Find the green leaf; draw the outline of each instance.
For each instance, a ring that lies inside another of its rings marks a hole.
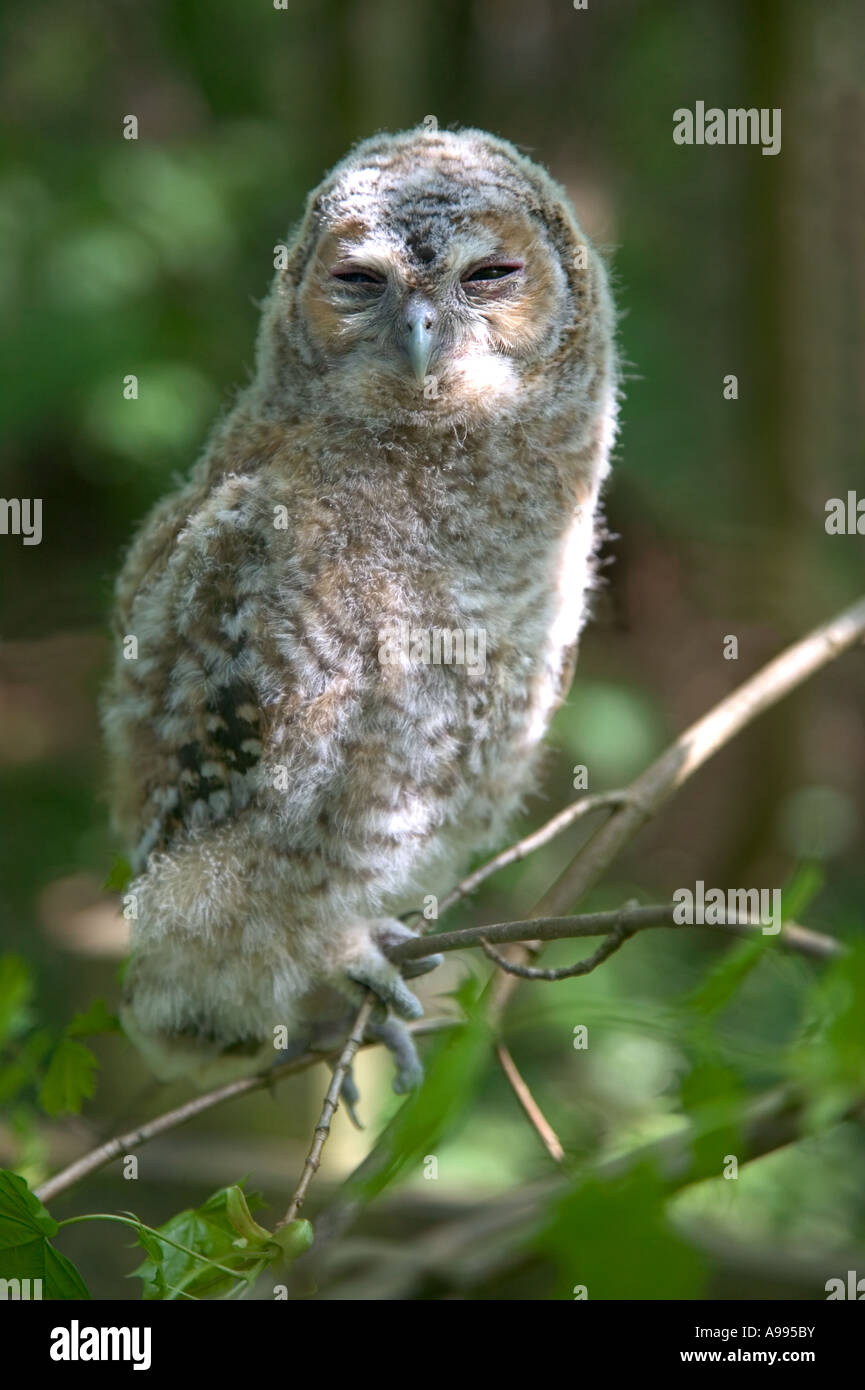
[[[48,1237],[57,1233],[58,1225],[28,1187],[23,1178],[6,1170],[0,1170],[0,1278],[42,1280],[42,1299],[89,1299],[89,1292],[73,1264],[50,1245]]]
[[[20,1031],[27,1024],[27,1007],[33,991],[33,983],[27,964],[20,958],[13,955],[0,956],[0,1044]]]
[[[66,1032],[66,1037],[90,1036],[105,1033],[121,1033],[122,1029],[118,1019],[114,1014],[109,1013],[104,1002],[101,998],[96,998],[84,1013],[77,1013],[67,1027]]]
[[[782,917],[784,922],[797,919],[810,905],[822,889],[825,881],[825,873],[821,865],[815,862],[806,862],[798,865],[782,893]]]
[[[418,1164],[462,1119],[489,1065],[491,1053],[492,1035],[477,997],[477,984],[470,978],[464,981],[457,992],[468,1017],[466,1024],[448,1031],[434,1045],[426,1062],[426,1075],[422,1087],[409,1098],[383,1132],[365,1164],[362,1177],[352,1184],[353,1194],[361,1200],[370,1200],[387,1186],[410,1164]]]
[[[97,1059],[89,1048],[71,1038],[62,1038],[53,1054],[39,1093],[40,1103],[48,1115],[55,1116],[65,1113],[79,1113],[83,1100],[92,1097],[95,1087],[95,1073],[99,1065]]]
[[[239,1184],[226,1189],[226,1212],[233,1228],[247,1243],[247,1249],[257,1249],[270,1259],[277,1258],[273,1246],[279,1249],[283,1259],[294,1260],[310,1248],[313,1238],[313,1229],[310,1223],[303,1219],[297,1219],[278,1228],[272,1232],[260,1226],[251,1215],[245,1194]]]
[[[666,1185],[651,1166],[643,1164],[618,1178],[607,1180],[596,1177],[584,1179],[553,1205],[549,1222],[533,1241],[534,1247],[553,1261],[557,1274],[553,1298],[574,1299],[577,1286],[585,1286],[588,1300],[663,1300],[700,1298],[705,1271],[700,1256],[670,1228],[665,1215]],[[626,1233],[623,1242],[610,1236],[616,1233]]]
[[[22,1177],[2,1168],[0,1172],[0,1249],[16,1247],[34,1240],[39,1240],[55,1235],[59,1227],[49,1213],[30,1190]]]
[[[270,1238],[280,1247],[282,1258],[281,1263],[291,1263],[307,1251],[313,1245],[314,1233],[312,1224],[307,1220],[301,1218],[288,1223],[273,1232]]]
[[[250,1243],[259,1245],[273,1243],[273,1237],[271,1233],[257,1223],[252,1216],[245,1193],[240,1185],[234,1185],[225,1189],[225,1209],[229,1222],[236,1232]]]
[[[130,864],[123,856],[118,856],[115,860],[103,886],[105,891],[121,893],[131,880],[133,876]]]
[[[754,969],[767,949],[771,937],[756,934],[739,942],[724,954],[720,960],[711,966],[698,987],[684,1000],[685,1005],[702,1018],[719,1012],[729,1003],[744,981]]]
[[[838,1120],[865,1087],[865,943],[857,941],[848,954],[832,963],[816,983],[810,1000],[810,1017],[799,1042],[792,1052],[791,1065],[794,1077],[804,1085],[810,1096],[808,1110],[811,1124],[819,1128]]]
[[[741,1119],[745,1096],[738,1074],[730,1067],[710,1059],[698,1062],[683,1079],[681,1085],[682,1107],[691,1119],[692,1137],[692,1160],[688,1172],[688,1182],[721,1175],[727,1154],[743,1155],[745,1146],[742,1132]]]
[[[12,1061],[0,1069],[0,1104],[7,1105],[27,1087],[36,1081],[40,1065],[53,1044],[52,1034],[46,1029],[41,1029],[31,1033],[18,1048]]]
[[[140,1230],[138,1237],[148,1257],[132,1274],[142,1279],[144,1300],[173,1299],[184,1296],[217,1298],[236,1289],[238,1283],[251,1283],[266,1265],[298,1256],[311,1242],[311,1228],[307,1222],[295,1222],[275,1234],[260,1226],[252,1218],[252,1210],[263,1204],[258,1194],[245,1194],[239,1184],[218,1190],[199,1208],[182,1211],[159,1228],[156,1233]],[[176,1244],[160,1239],[160,1234]]]

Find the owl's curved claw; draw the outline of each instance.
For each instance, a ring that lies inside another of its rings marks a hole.
[[[371,990],[386,1009],[390,1008],[402,1018],[413,1020],[423,1016],[422,1005],[415,995],[408,989],[397,967],[377,952],[364,959],[354,962],[346,972],[346,978],[357,986]]]
[[[407,961],[400,967],[404,978],[413,978],[430,972],[442,964],[444,959],[443,954],[431,954],[431,955]]]
[[[386,956],[390,957],[390,952],[396,947],[406,942],[416,940],[420,934],[398,919],[379,927],[376,933],[377,943]],[[399,968],[403,978],[409,979],[428,973],[441,965],[444,957],[440,954],[432,953],[427,956],[412,959],[401,964]]]
[[[389,1018],[382,1021],[371,1020],[367,1025],[366,1031],[369,1036],[384,1043],[393,1056],[396,1072],[392,1085],[394,1091],[398,1094],[403,1094],[418,1087],[423,1082],[424,1072],[412,1035],[399,1019]]]
[[[353,1073],[353,1068],[348,1068],[341,1084],[340,1098],[352,1123],[356,1129],[363,1131],[364,1127],[357,1115],[356,1106],[361,1098]]]

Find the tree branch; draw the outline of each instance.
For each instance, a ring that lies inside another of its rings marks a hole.
[[[628,788],[625,800],[581,850],[540,901],[531,915],[550,916],[574,905],[597,880],[614,859],[620,850],[691,776],[750,722],[865,637],[865,597],[776,657],[691,726]]]
[[[527,1084],[517,1068],[507,1046],[501,1041],[496,1044],[496,1053],[503,1071],[517,1098],[532,1126],[536,1131],[548,1153],[557,1164],[562,1162],[565,1156],[563,1147],[555,1132],[541,1111]]]
[[[429,954],[431,944],[441,953],[482,946],[483,942],[499,944],[537,942],[612,935],[621,927],[625,938],[645,929],[664,927],[685,930],[702,929],[725,932],[742,938],[762,934],[762,924],[738,917],[725,923],[705,923],[696,927],[674,921],[675,906],[671,904],[660,904],[570,916],[533,918],[513,922],[468,928],[407,941],[392,949],[389,957],[397,963]],[[834,938],[793,923],[785,923],[777,935],[778,942],[787,948],[815,959],[828,960],[843,954],[845,947]]]
[[[543,920],[573,907],[598,880],[619,853],[676,790],[748,724],[815,673],[865,638],[865,597],[861,599],[780,654],[689,728],[629,786],[625,801],[592,836],[532,910],[531,916]],[[495,980],[490,1005],[493,1018],[499,1018],[518,982],[502,974]],[[518,963],[527,963],[527,947],[510,957]]]
[[[559,812],[537,830],[500,852],[465,878],[441,900],[438,909],[440,917],[459,901],[472,893],[489,877],[512,863],[520,861],[550,841],[579,819],[598,810],[618,807],[627,799],[628,793],[625,789],[582,797]]]
[[[356,1019],[339,1059],[334,1067],[330,1085],[326,1093],[318,1123],[314,1132],[312,1144],[306,1159],[303,1170],[285,1216],[277,1225],[277,1229],[295,1219],[303,1203],[310,1184],[320,1165],[322,1151],[329,1136],[332,1120],[338,1107],[342,1085],[349,1072],[355,1056],[364,1039],[364,1031],[375,1004],[375,996],[369,990],[360,1008]]]
[[[240,1079],[193,1098],[153,1119],[94,1148],[34,1189],[36,1196],[45,1203],[118,1158],[136,1150],[163,1134],[184,1124],[199,1114],[242,1095],[273,1087],[280,1080],[327,1060],[332,1054],[317,1050],[276,1065],[266,1073]],[[458,1020],[447,1018],[432,1018],[408,1025],[414,1035],[426,1035],[454,1027]],[[378,1045],[371,1042],[363,1046]]]

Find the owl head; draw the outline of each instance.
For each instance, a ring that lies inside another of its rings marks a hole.
[[[613,316],[602,262],[583,234],[562,188],[507,142],[472,128],[456,132],[419,129],[362,141],[314,190],[267,303],[259,342],[257,382],[262,405],[268,414],[308,411],[373,427],[472,429],[517,418],[521,423],[584,403],[589,418],[597,413],[597,398],[610,384]]]

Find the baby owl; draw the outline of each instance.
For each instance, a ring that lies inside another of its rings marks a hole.
[[[404,978],[438,963],[433,955],[401,972],[388,954],[410,932],[397,915],[444,887],[473,851],[495,845],[531,784],[544,732],[571,679],[593,568],[596,510],[614,433],[617,389],[613,312],[605,270],[557,183],[503,139],[468,130],[379,135],[359,144],[313,191],[264,302],[253,381],[214,431],[188,482],[154,509],[131,547],[116,590],[117,661],[104,705],[115,825],[131,848],[132,951],[121,1010],[126,1029],[158,1075],[209,1084],[266,1068],[279,1038],[295,1051],[335,1045],[367,988],[380,1001],[370,1031],[394,1051],[399,1091],[416,1083],[421,1069],[404,1023],[422,1012]]]

